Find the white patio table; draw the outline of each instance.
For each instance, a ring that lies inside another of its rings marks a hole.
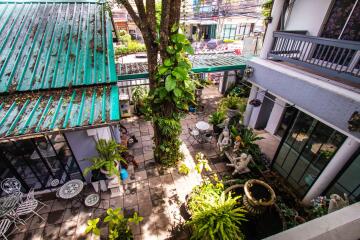
[[[81,180],[75,179],[67,182],[62,186],[61,187],[58,192],[58,196],[63,199],[71,199],[79,195],[81,192],[84,186],[84,184]]]
[[[210,126],[207,122],[203,121],[198,121],[200,122],[197,122],[195,126],[196,126],[197,129],[201,131],[205,131],[209,130]]]

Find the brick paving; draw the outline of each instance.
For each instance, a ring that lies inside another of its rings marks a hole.
[[[205,88],[203,94],[203,102],[206,110],[201,114],[189,114],[181,121],[183,129],[180,139],[184,142],[181,149],[185,155],[185,161],[191,168],[190,174],[186,176],[179,174],[176,168],[162,169],[154,160],[152,145],[153,130],[151,124],[141,119],[133,118],[122,120],[131,135],[135,135],[139,141],[128,150],[134,155],[139,167],[135,169],[131,164],[129,168],[129,179],[123,182],[123,195],[110,199],[110,192],[102,193],[102,200],[98,209],[88,208],[80,204],[74,205],[68,201],[56,199],[54,192],[40,197],[49,207],[42,209],[41,215],[47,221],[43,222],[37,217],[33,217],[28,224],[9,237],[9,239],[44,239],[48,240],[55,239],[97,239],[84,234],[87,220],[96,217],[104,217],[107,208],[122,208],[125,216],[131,216],[135,210],[145,219],[137,226],[131,226],[136,240],[167,239],[188,239],[190,233],[184,228],[179,228],[185,221],[181,214],[181,206],[185,201],[186,195],[200,182],[201,178],[194,169],[195,164],[193,160],[196,153],[200,151],[207,155],[210,160],[211,167],[219,176],[230,175],[230,169],[216,157],[216,147],[215,140],[210,144],[193,144],[193,140],[188,133],[188,128],[193,128],[198,120],[207,120],[209,114],[213,112],[221,96],[215,87]],[[92,191],[92,187],[88,184],[85,191]],[[106,233],[107,229],[103,227],[102,231]]]

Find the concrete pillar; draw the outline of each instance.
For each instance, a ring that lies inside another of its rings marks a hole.
[[[273,32],[276,31],[280,20],[283,7],[285,0],[274,0],[274,1],[271,14],[272,20],[272,22],[268,24],[268,26],[266,32],[264,41],[260,55],[260,58],[265,59],[267,58],[267,55],[271,49],[273,44]]]
[[[265,128],[266,131],[274,135],[282,119],[283,114],[286,108],[285,107],[286,103],[280,99],[276,97],[274,105],[272,110],[266,127]]]
[[[261,104],[261,105],[257,107],[253,107],[252,110],[251,115],[248,126],[252,128],[256,128],[257,126],[256,127],[258,120],[259,116],[261,112],[263,104]],[[258,91],[256,96],[254,96],[262,102],[262,103],[264,102],[265,92],[262,92]],[[252,99],[249,98],[251,101],[253,98]]]
[[[338,150],[326,167],[320,175],[319,177],[310,189],[302,201],[303,204],[309,205],[311,202],[311,200],[321,195],[331,182],[336,176],[357,150],[360,146],[360,143],[350,137],[348,137]]]
[[[246,108],[244,115],[243,122],[244,125],[247,126],[249,125],[249,123],[253,108],[253,106],[248,103],[257,96],[257,92],[259,88],[254,85],[253,84],[249,95],[249,96]]]

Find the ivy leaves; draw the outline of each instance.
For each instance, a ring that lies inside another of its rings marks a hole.
[[[187,111],[189,104],[194,101],[194,92],[195,86],[189,76],[189,72],[191,71],[191,64],[186,54],[192,54],[193,50],[189,40],[186,39],[185,35],[178,33],[178,26],[173,26],[169,44],[166,48],[169,57],[163,60],[163,64],[158,67],[157,78],[158,84],[158,88],[154,91],[153,98],[154,103],[160,104],[165,101],[173,101],[179,112],[180,111]]]
[[[168,92],[169,92],[175,89],[176,85],[176,80],[172,75],[168,75],[166,78],[165,83],[165,87]]]

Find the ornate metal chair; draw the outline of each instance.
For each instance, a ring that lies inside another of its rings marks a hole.
[[[1,183],[1,188],[5,193],[10,194],[21,192],[21,183],[15,178],[5,178]]]
[[[0,236],[3,238],[7,240],[8,239],[5,234],[6,234],[6,233],[10,227],[13,222],[14,221],[12,221],[7,218],[4,218],[0,220]]]

